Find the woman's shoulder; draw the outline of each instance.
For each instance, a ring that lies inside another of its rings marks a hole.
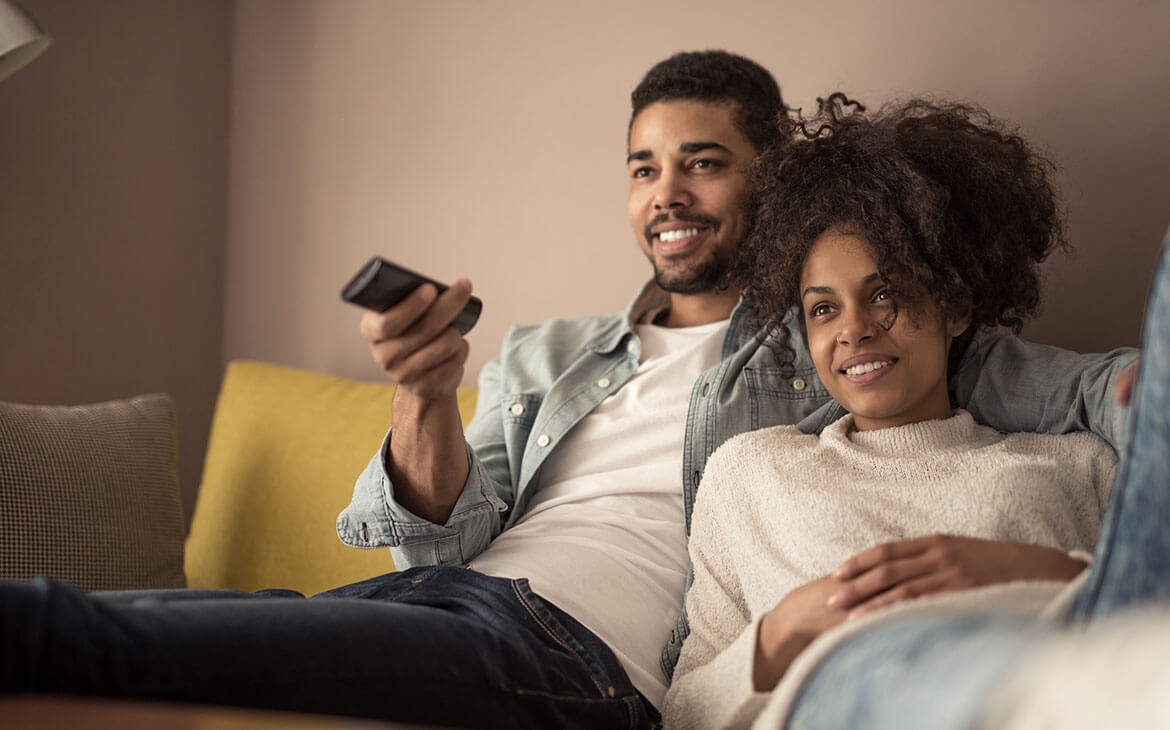
[[[795,426],[776,426],[740,434],[723,443],[712,455],[707,462],[696,498],[694,518],[697,531],[701,531],[699,526],[710,520],[727,519],[729,515],[756,512],[762,501],[774,499],[786,477],[796,472],[792,467],[817,449],[818,437],[800,432]]]
[[[799,450],[815,447],[820,439],[815,435],[805,434],[793,425],[780,425],[745,432],[733,437],[722,444],[711,457],[712,461],[719,457],[726,459],[748,457],[759,458],[762,454],[771,453],[778,449],[794,449]]]
[[[794,426],[785,425],[764,428],[740,434],[728,440],[718,447],[707,462],[704,473],[704,482],[714,481],[723,476],[729,477],[725,482],[733,482],[763,474],[774,474],[778,468],[805,457],[817,449],[819,441],[817,436],[803,433]]]
[[[1094,433],[1086,431],[1079,431],[1061,434],[1021,432],[1008,433],[1003,436],[1002,445],[1005,450],[1022,453],[1044,454],[1060,458],[1068,458],[1074,461],[1116,460],[1116,453],[1107,441]]]

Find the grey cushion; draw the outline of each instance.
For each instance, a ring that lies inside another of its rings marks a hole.
[[[0,577],[47,575],[66,579],[88,590],[184,587],[183,554],[184,527],[178,486],[175,411],[171,398],[163,393],[83,406],[42,406],[0,402]]]

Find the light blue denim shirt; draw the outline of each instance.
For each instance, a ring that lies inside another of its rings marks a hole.
[[[466,430],[469,476],[448,522],[440,526],[418,517],[397,503],[384,461],[392,431],[355,484],[352,502],[339,516],[336,530],[344,543],[358,548],[390,547],[397,567],[468,563],[521,516],[540,485],[540,467],[570,429],[604,399],[625,384],[638,367],[640,343],[633,326],[648,312],[669,302],[666,293],[650,282],[621,315],[553,320],[532,326],[514,327],[506,336],[499,359],[486,365],[481,373],[476,415]],[[1136,359],[1136,350],[1126,348],[1103,355],[1084,355],[1028,342],[989,328],[976,334],[950,383],[953,401],[983,423],[1003,431],[1063,432],[1092,429],[1116,447],[1123,441],[1126,414],[1112,399],[1112,383],[1117,374]],[[796,352],[792,373],[785,374],[770,349],[755,336],[751,295],[746,293],[732,313],[720,363],[700,375],[691,392],[681,479],[688,536],[695,497],[707,459],[721,443],[744,431],[792,423],[807,433],[817,433],[844,414],[817,377],[794,311],[784,321]],[[684,612],[663,653],[663,666],[669,678],[688,630]]]

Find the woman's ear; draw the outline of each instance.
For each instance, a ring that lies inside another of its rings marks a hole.
[[[965,314],[949,319],[947,325],[947,330],[950,337],[954,338],[966,331],[970,324],[970,317],[969,312]]]

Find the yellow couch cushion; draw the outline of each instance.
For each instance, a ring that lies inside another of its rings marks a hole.
[[[255,361],[236,360],[228,364],[216,406],[200,489],[186,546],[185,567],[189,587],[242,589],[287,588],[310,594],[394,570],[389,550],[361,550],[344,546],[335,533],[335,518],[349,501],[353,483],[378,448],[391,419],[393,384],[364,382]],[[476,389],[460,389],[460,409],[465,425],[475,410]]]

